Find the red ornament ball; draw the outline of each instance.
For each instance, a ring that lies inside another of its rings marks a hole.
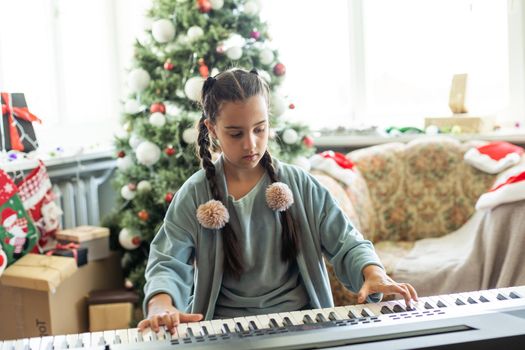
[[[166,110],[164,103],[158,102],[153,104],[150,107],[150,112],[153,113],[159,112],[164,114]]]
[[[141,243],[141,240],[139,236],[134,236],[131,241],[132,241],[132,244],[138,247]]]
[[[117,155],[119,158],[124,158],[126,154],[123,150],[122,150],[118,152]]]
[[[250,37],[256,40],[258,40],[260,37],[260,32],[259,32],[255,30],[250,33]]]
[[[303,143],[309,148],[313,147],[314,145],[314,141],[312,137],[310,136],[305,136],[303,139]]]
[[[289,109],[293,109],[291,110],[295,109],[295,106],[292,102],[289,106]]]
[[[273,71],[276,76],[282,76],[286,73],[286,69],[285,65],[281,63],[278,63],[274,66]]]
[[[206,13],[210,12],[212,8],[211,3],[207,0],[197,0],[197,4],[200,12],[202,13]]]
[[[169,71],[173,70],[174,66],[174,64],[170,61],[172,60],[167,60],[164,64],[164,69]]]
[[[149,218],[149,212],[145,210],[140,210],[137,215],[138,215],[139,219],[143,221],[147,221]]]
[[[164,150],[166,155],[171,156],[175,154],[176,152],[175,148],[174,148],[171,146],[168,147]]]
[[[201,77],[206,78],[209,76],[209,69],[207,65],[204,64],[199,67],[199,72],[201,76]]]
[[[172,201],[174,194],[171,192],[167,192],[169,193],[166,193],[165,197],[165,201],[169,203]]]

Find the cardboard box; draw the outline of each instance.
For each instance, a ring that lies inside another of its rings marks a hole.
[[[132,317],[134,305],[132,303],[122,302],[124,303],[101,304],[89,306],[89,331],[91,332],[129,328]]]
[[[70,229],[62,230],[56,233],[56,237],[61,243],[74,242],[80,244],[80,247],[84,247],[88,249],[88,261],[91,261],[106,258],[109,254],[109,229],[105,227],[89,226],[80,226]]]
[[[85,297],[93,290],[120,288],[123,284],[123,280],[119,254],[113,252],[108,258],[94,261],[90,261],[60,283],[57,287],[55,292],[38,290],[0,285],[0,315],[2,315],[0,331],[0,340],[17,339],[30,337],[87,332],[89,328],[88,321],[88,310]],[[74,260],[73,258],[54,257],[57,258]],[[3,282],[3,275],[0,281]]]
[[[494,123],[493,119],[489,117],[477,117],[460,114],[458,114],[448,117],[435,117],[425,118],[425,128],[431,125],[435,125],[441,130],[445,129],[450,129],[455,126],[459,126],[461,129],[461,133],[480,134],[480,133],[489,132],[493,131]]]

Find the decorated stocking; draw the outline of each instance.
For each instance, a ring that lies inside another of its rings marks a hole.
[[[25,208],[30,214],[40,233],[40,238],[37,245],[34,250],[36,252],[43,252],[44,248],[50,239],[54,238],[57,229],[59,228],[60,218],[62,211],[54,202],[55,195],[52,191],[52,185],[48,175],[44,164],[40,161],[38,166],[29,173],[21,182],[17,184],[18,188],[18,192]]]
[[[29,215],[24,209],[23,205],[17,193],[17,187],[5,172],[0,170],[0,242],[7,258],[7,263],[10,264],[25,254],[33,249],[38,239],[38,232]]]
[[[7,256],[4,251],[3,252],[1,245],[0,247],[0,276],[1,276],[7,265]]]

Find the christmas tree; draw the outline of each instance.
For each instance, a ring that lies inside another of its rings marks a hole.
[[[285,121],[283,115],[288,108],[294,108],[276,91],[285,76],[285,65],[279,61],[278,52],[271,47],[266,24],[259,17],[260,4],[255,0],[153,0],[147,15],[151,22],[151,28],[146,28],[135,44],[134,65],[128,75],[129,96],[124,103],[123,127],[126,133],[116,138],[118,154],[115,184],[120,194],[118,206],[119,210],[106,218],[104,225],[109,226],[112,232],[112,247],[124,250],[122,264],[126,278],[126,287],[135,289],[143,298],[144,272],[148,255],[149,244],[161,225],[166,210],[175,192],[200,166],[195,150],[195,142],[198,134],[195,125],[200,116],[199,103],[202,85],[206,78],[232,67],[255,68],[268,83],[272,92],[270,115],[272,131],[270,150],[272,155],[282,160],[300,165],[308,163],[305,157],[313,153],[313,145],[306,126]]]

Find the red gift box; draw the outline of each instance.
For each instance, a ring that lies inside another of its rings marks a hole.
[[[42,122],[39,118],[32,114],[28,109],[24,94],[20,93],[12,93],[0,92],[2,119],[0,126],[0,138],[2,142],[0,144],[0,150],[13,150],[29,152],[37,149],[38,145],[32,122]]]

